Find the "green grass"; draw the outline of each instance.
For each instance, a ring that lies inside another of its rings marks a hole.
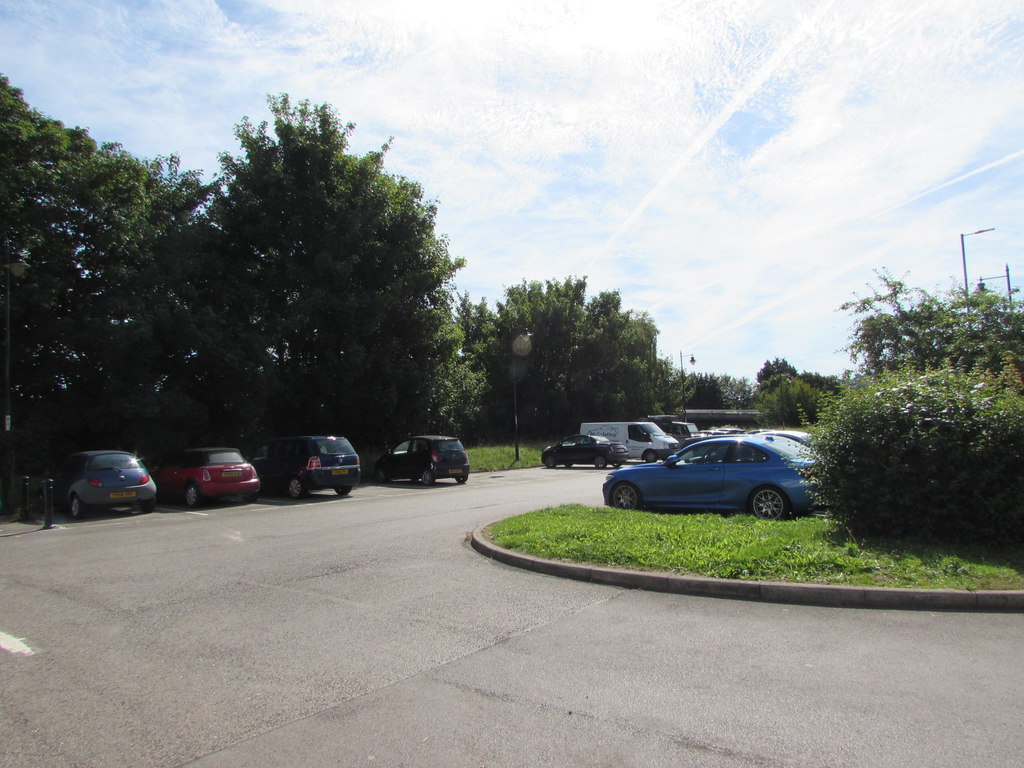
[[[497,471],[517,467],[526,467],[541,466],[541,454],[544,448],[552,442],[521,442],[519,448],[520,459],[516,463],[514,445],[486,445],[467,448],[471,469],[475,471]]]
[[[485,534],[498,546],[547,559],[731,579],[886,587],[974,590],[1024,590],[1024,554],[1019,550],[994,551],[976,547],[938,547],[919,542],[876,540],[855,541],[824,518],[809,517],[788,521],[764,521],[748,515],[667,514],[567,505],[508,518],[487,528]]]

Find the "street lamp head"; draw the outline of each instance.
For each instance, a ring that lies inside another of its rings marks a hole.
[[[29,266],[29,264],[19,259],[18,261],[6,263],[4,266],[13,276],[18,278],[22,277]]]

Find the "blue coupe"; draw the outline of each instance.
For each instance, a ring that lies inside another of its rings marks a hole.
[[[623,467],[608,474],[603,487],[605,505],[626,509],[665,508],[701,510],[744,511],[764,519],[781,519],[810,512],[814,506],[810,487],[800,470],[811,463],[805,447],[790,439],[751,435],[736,435],[697,442],[660,463]]]

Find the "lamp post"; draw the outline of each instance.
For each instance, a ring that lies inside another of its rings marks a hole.
[[[2,483],[3,503],[9,506],[14,474],[14,450],[10,435],[12,428],[12,377],[11,372],[12,350],[12,325],[11,314],[12,292],[12,276],[21,278],[29,266],[26,262],[20,260],[4,264],[6,275],[5,310],[5,401],[4,422],[5,444],[8,459]]]
[[[994,231],[994,228],[988,228],[969,233],[960,233],[963,270],[964,292],[966,297],[969,293],[968,274],[967,267],[964,239],[968,236],[981,234],[987,232]]]
[[[1005,264],[1005,277],[1008,303],[1012,304],[1012,294],[1010,272],[1008,264]],[[985,281],[986,280],[998,279],[1003,277],[1003,275],[995,275],[997,276],[983,277],[979,278],[979,282],[977,288],[982,291],[986,290]]]
[[[512,367],[514,414],[514,438],[515,462],[519,463],[520,457],[517,385],[518,375],[518,358],[527,356],[532,348],[531,338],[533,334],[524,329],[512,342]]]

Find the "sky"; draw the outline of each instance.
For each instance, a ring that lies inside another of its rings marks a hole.
[[[244,119],[266,121],[268,94],[333,106],[342,122],[355,124],[349,149],[359,155],[389,145],[384,170],[417,181],[438,209],[437,230],[466,265],[456,276],[456,290],[495,308],[507,288],[525,281],[586,278],[588,296],[618,290],[624,309],[648,313],[659,330],[659,353],[690,371],[754,378],[767,359],[784,358],[799,370],[837,375],[854,366],[845,350],[856,318],[840,306],[877,288],[881,271],[930,292],[964,287],[964,253],[969,283],[1005,292],[1024,277],[1024,0],[486,0],[137,0],[0,0],[0,70],[37,111],[144,158],[178,154],[183,167],[217,175],[220,153],[240,154],[233,130]]]

